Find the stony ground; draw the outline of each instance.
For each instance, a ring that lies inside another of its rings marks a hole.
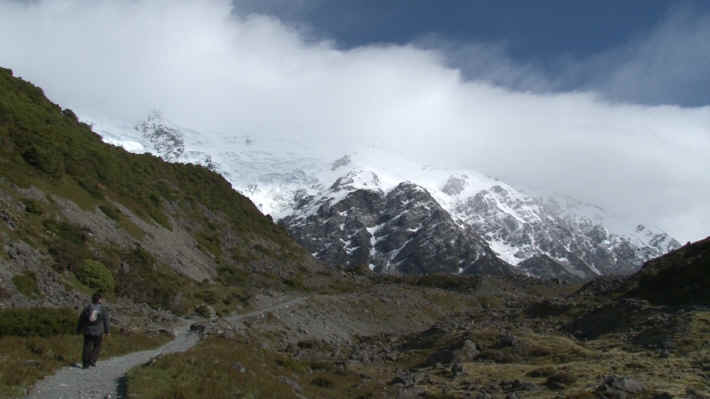
[[[233,398],[532,398],[710,398],[710,309],[694,306],[678,307],[660,306],[635,298],[618,298],[610,293],[619,285],[614,281],[600,281],[584,287],[495,279],[477,280],[473,283],[392,280],[375,278],[366,284],[353,284],[354,290],[333,293],[317,292],[285,295],[267,291],[253,297],[248,306],[238,315],[205,319],[191,325],[191,336],[183,326],[171,346],[101,362],[96,370],[65,369],[36,386],[32,398],[97,398],[109,392],[116,397],[139,398],[187,397]],[[83,386],[67,394],[67,388]]]
[[[169,373],[184,368],[181,362],[192,364],[206,361],[200,351],[224,355],[217,362],[233,364],[224,376],[217,371],[190,381],[192,385],[226,380],[223,390],[210,391],[211,397],[380,398],[651,398],[710,398],[710,309],[654,306],[643,300],[606,298],[589,294],[590,287],[572,296],[573,287],[558,287],[545,294],[533,289],[516,291],[494,282],[470,292],[458,292],[436,288],[413,287],[406,284],[378,284],[355,293],[313,296],[291,308],[281,308],[244,319],[230,327],[223,319],[205,325],[206,345],[160,363],[160,369]],[[129,397],[166,397],[165,392],[152,392],[140,386],[141,377],[158,371],[149,366],[134,371],[133,387],[129,384]],[[274,391],[246,389],[266,382],[283,386]],[[244,374],[228,374],[235,367]],[[495,291],[496,296],[481,295]]]
[[[31,399],[91,399],[118,398],[123,397],[121,386],[121,379],[127,371],[136,366],[147,362],[151,359],[162,354],[181,352],[190,349],[199,339],[199,335],[189,330],[189,323],[185,323],[174,331],[176,339],[157,349],[133,353],[123,356],[97,362],[96,368],[82,369],[78,364],[73,367],[68,367],[61,369],[54,375],[46,378],[36,384],[27,398]]]
[[[36,384],[27,398],[32,399],[88,399],[121,398],[125,397],[125,389],[123,377],[131,369],[137,366],[142,365],[159,356],[186,351],[191,348],[200,340],[201,324],[193,321],[183,320],[173,331],[175,338],[170,342],[156,349],[133,353],[123,356],[97,362],[97,366],[89,369],[82,369],[78,364],[73,367],[67,367],[60,370],[54,375],[46,378]],[[285,297],[277,300],[273,298],[259,301],[256,305],[257,309],[244,314],[236,314],[226,318],[221,322],[235,325],[237,329],[244,319],[257,318],[268,312],[276,311],[298,305],[305,302],[306,298],[300,297]]]

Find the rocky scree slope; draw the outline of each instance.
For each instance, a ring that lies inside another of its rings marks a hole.
[[[490,250],[499,258],[523,273],[539,277],[578,281],[609,274],[631,274],[646,261],[678,247],[679,243],[667,234],[641,225],[622,222],[608,215],[600,208],[565,197],[539,197],[527,194],[505,183],[471,170],[447,170],[418,165],[389,152],[375,148],[353,149],[347,155],[318,153],[302,146],[296,138],[286,144],[238,134],[211,134],[182,128],[153,113],[143,122],[130,126],[93,122],[105,140],[136,152],[151,152],[170,161],[199,163],[224,175],[235,188],[253,200],[262,211],[273,216],[320,259],[337,266],[365,264],[383,272],[426,273],[442,270],[436,263],[423,267],[399,250],[417,227],[417,222],[402,227],[398,234],[383,234],[383,218],[398,216],[371,207],[376,204],[411,209],[414,215],[427,207],[446,214],[451,223],[447,229],[448,239],[454,236],[471,238],[473,242],[453,241],[450,258],[478,247],[460,267],[449,265],[442,268],[458,274],[460,268],[473,271],[472,262]],[[424,258],[432,259],[446,252],[441,246],[433,246]],[[396,190],[393,196],[412,195],[397,205],[386,197]],[[479,271],[495,273],[500,271],[499,262],[489,270],[482,266]],[[339,219],[338,229],[322,227]],[[330,214],[329,210],[338,208],[339,215]],[[490,247],[482,251],[480,245]]]
[[[285,230],[260,213],[249,199],[237,193],[223,177],[202,166],[191,164],[171,164],[151,155],[136,155],[106,143],[85,124],[78,121],[74,113],[50,102],[40,88],[13,76],[10,70],[0,68],[0,308],[35,306],[78,306],[86,300],[85,295],[96,289],[104,289],[113,303],[147,303],[152,307],[187,313],[208,304],[220,310],[231,311],[248,299],[250,290],[263,288],[288,289],[317,281],[303,277],[323,268],[308,253],[290,238]]]

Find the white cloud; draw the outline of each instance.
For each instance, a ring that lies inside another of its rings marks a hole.
[[[447,66],[443,52],[411,46],[378,46],[339,50],[329,42],[306,40],[296,31],[267,16],[234,17],[228,1],[144,0],[121,2],[97,1],[0,2],[0,65],[12,67],[17,74],[40,85],[54,101],[86,114],[136,122],[156,107],[178,124],[207,130],[275,137],[302,135],[304,145],[319,145],[337,154],[345,152],[348,145],[375,143],[382,147],[394,148],[430,163],[472,167],[517,184],[566,193],[658,225],[685,241],[704,237],[710,224],[710,177],[707,156],[710,151],[710,108],[656,107],[610,103],[589,92],[548,94],[523,93],[497,88],[483,80],[465,81],[458,71]],[[536,76],[515,75],[513,66],[499,77],[534,80]]]
[[[640,101],[646,103],[673,103],[710,104],[707,91],[710,86],[710,76],[707,72],[710,66],[710,15],[697,14],[693,8],[678,8],[671,11],[666,19],[655,28],[648,36],[635,38],[630,43],[597,56],[590,60],[594,66],[609,65],[603,71],[609,75],[598,74],[589,84],[617,99]]]

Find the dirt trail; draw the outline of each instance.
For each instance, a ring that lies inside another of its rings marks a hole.
[[[124,398],[123,377],[131,369],[147,362],[159,355],[186,351],[197,343],[200,338],[198,334],[189,330],[190,322],[186,321],[174,330],[175,339],[157,349],[131,353],[126,355],[97,362],[97,366],[89,369],[83,369],[79,367],[67,367],[60,369],[57,373],[38,382],[32,389],[28,399],[85,399]],[[253,317],[257,317],[268,312],[302,303],[308,298],[299,297],[244,314],[230,316],[224,319],[236,326],[241,320]]]
[[[235,315],[223,318],[237,329],[240,325],[241,321],[249,318],[261,316],[269,312],[290,307],[305,302],[307,299],[307,297],[298,297],[292,299],[274,304],[270,306],[259,309],[248,313]]]

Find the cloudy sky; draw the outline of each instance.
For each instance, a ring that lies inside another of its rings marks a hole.
[[[166,0],[36,0],[32,1],[0,0],[0,64],[42,87],[53,100],[81,115],[136,122],[156,107],[176,123],[196,129],[274,137],[301,137],[305,146],[318,142],[336,155],[352,146],[373,143],[434,165],[474,168],[517,185],[566,194],[601,205],[616,213],[663,228],[682,241],[700,239],[710,234],[710,51],[710,3],[702,1],[626,1],[572,2],[400,0],[383,1],[269,0],[206,1]]]

